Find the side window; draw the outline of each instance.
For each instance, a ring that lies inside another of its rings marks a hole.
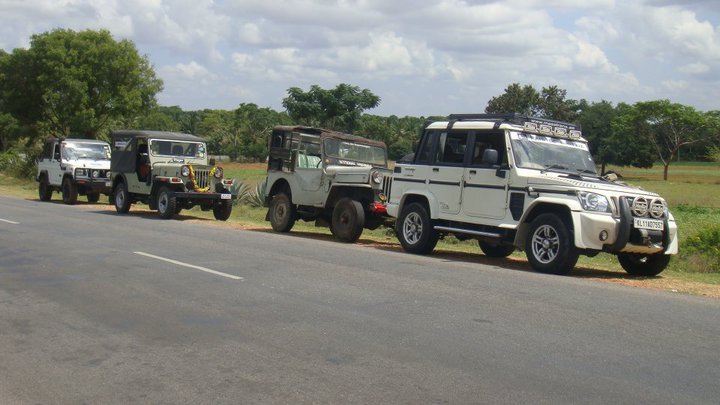
[[[53,159],[58,160],[62,159],[61,158],[60,149],[60,145],[59,143],[55,143],[53,147]]]
[[[486,149],[495,149],[498,153],[498,158],[496,162],[492,163],[494,165],[502,165],[508,163],[505,145],[505,137],[503,131],[478,131],[475,136],[475,140],[472,149],[471,165],[476,166],[488,166],[482,162],[483,156]]]
[[[455,165],[462,165],[464,162],[468,139],[468,132],[464,131],[453,131],[449,133],[445,132],[440,133],[438,145],[435,155],[435,162],[444,164]]]
[[[297,167],[300,168],[316,169],[321,167],[321,155],[319,138],[302,137],[297,148]]]
[[[438,133],[435,131],[427,132],[419,148],[419,152],[417,162],[420,163],[431,163],[431,152],[433,147],[437,140]]]

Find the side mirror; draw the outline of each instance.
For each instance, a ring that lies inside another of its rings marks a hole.
[[[211,166],[215,166],[216,164],[216,159],[213,157],[212,156],[209,160],[209,165]]]
[[[488,148],[484,150],[482,158],[482,164],[492,166],[497,164],[498,160],[498,152],[497,150]]]

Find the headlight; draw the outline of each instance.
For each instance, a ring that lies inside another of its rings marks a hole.
[[[381,184],[383,180],[383,175],[382,173],[377,171],[373,171],[371,174],[372,181],[377,184]]]
[[[221,179],[223,176],[223,169],[220,167],[216,167],[214,174],[214,177],[218,179]]]
[[[589,192],[578,192],[578,198],[580,202],[583,209],[589,211],[610,212],[610,208],[608,199],[603,195],[595,193]]]
[[[78,168],[76,169],[75,170],[75,176],[78,177],[87,177],[88,173],[86,169]]]
[[[182,166],[181,169],[181,175],[184,177],[188,177],[190,173],[190,168],[187,166]]]

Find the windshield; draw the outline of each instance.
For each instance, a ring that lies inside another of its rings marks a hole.
[[[324,140],[325,155],[331,158],[337,159],[337,164],[354,165],[363,164],[386,167],[387,163],[386,154],[386,150],[382,147],[356,143],[340,139],[330,138]]]
[[[153,156],[164,156],[184,158],[204,158],[206,153],[205,144],[200,142],[175,141],[165,140],[150,140],[150,151]]]
[[[97,143],[87,143],[67,142],[62,145],[62,158],[66,160],[91,159],[92,160],[110,160],[110,149],[108,145]]]
[[[596,168],[586,142],[570,139],[561,138],[518,132],[511,132],[511,139],[515,161],[518,167],[559,171],[597,175]]]

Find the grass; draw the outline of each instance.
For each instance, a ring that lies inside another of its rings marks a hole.
[[[720,297],[720,273],[700,273],[692,271],[692,258],[682,257],[682,244],[684,239],[695,234],[700,228],[713,224],[720,224],[720,165],[707,163],[671,164],[668,182],[662,181],[662,166],[646,169],[615,167],[607,168],[622,174],[624,182],[656,192],[666,198],[678,224],[680,237],[681,255],[674,257],[669,267],[660,277],[646,280],[628,279],[613,255],[602,253],[593,258],[581,257],[577,266],[583,270],[572,273],[581,277],[593,277],[630,284],[645,283],[652,287]],[[475,240],[461,242],[453,237],[447,237],[438,244],[437,250],[455,260],[466,260],[493,263],[499,266],[508,266],[507,261],[484,261]],[[235,226],[263,229],[270,229],[269,224],[265,220],[266,209],[241,205],[235,207],[229,221]],[[225,177],[234,178],[252,187],[265,178],[265,164],[244,164],[224,163]],[[31,180],[21,180],[0,174],[0,194],[29,199],[37,199],[37,183]],[[363,232],[362,243],[378,243],[397,250],[399,244],[392,230],[382,227],[376,230]],[[292,232],[330,239],[330,233],[327,228],[315,227],[313,223],[298,221]],[[184,212],[184,218],[201,218],[212,219],[212,213],[195,209],[190,212]],[[513,261],[521,263],[525,260],[523,252],[515,252],[511,257]],[[146,206],[139,205],[132,210],[148,209]],[[678,282],[682,287],[675,288]],[[710,293],[707,288],[713,288]],[[59,196],[55,194],[53,200]]]

